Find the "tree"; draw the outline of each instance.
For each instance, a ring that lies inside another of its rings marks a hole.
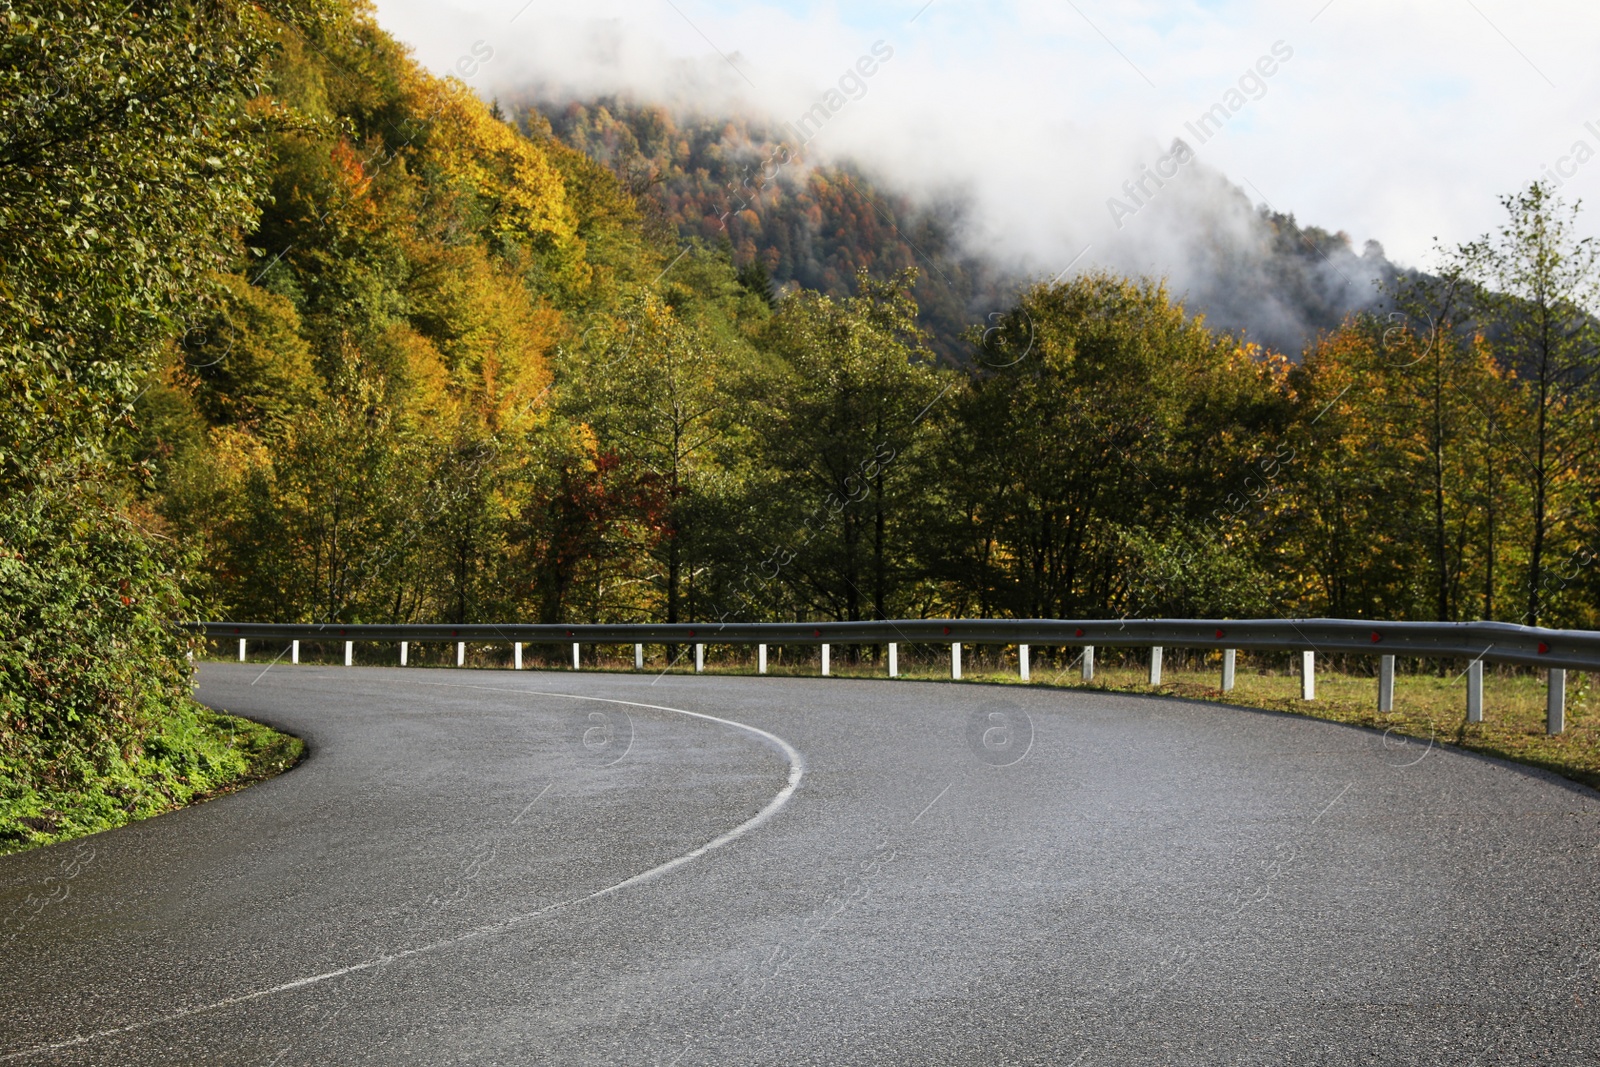
[[[916,323],[917,306],[910,294],[916,275],[908,270],[889,282],[874,281],[863,271],[858,277],[859,295],[839,300],[808,292],[787,299],[769,324],[764,342],[775,359],[765,373],[752,379],[757,456],[768,478],[757,494],[758,541],[764,553],[754,566],[757,587],[777,586],[766,595],[799,613],[845,620],[889,617],[901,601],[905,548],[915,531],[911,517],[925,484],[918,476],[920,446],[932,428],[925,418],[943,383]]]
[[[1142,529],[1140,557],[1155,558],[1151,545],[1171,541],[1176,549],[1197,529],[1209,540],[1230,544],[1239,521],[1223,508],[1228,491],[1246,483],[1254,453],[1271,451],[1273,422],[1281,419],[1280,362],[1213,335],[1171,302],[1160,284],[1091,273],[1061,284],[1035,286],[977,342],[979,370],[955,408],[940,482],[954,496],[942,574],[967,592],[964,604],[986,614],[1054,617],[1145,612],[1168,600],[1166,592],[1129,563],[1133,545],[1123,532]],[[1203,571],[1220,576],[1227,568],[1206,564]]]
[[[1501,199],[1509,218],[1499,230],[1457,250],[1452,265],[1477,284],[1476,298],[1483,326],[1521,384],[1526,467],[1532,509],[1526,576],[1526,625],[1537,625],[1546,613],[1547,566],[1552,545],[1563,543],[1583,505],[1583,493],[1594,491],[1592,467],[1600,447],[1600,335],[1600,243],[1574,234],[1579,205],[1566,206],[1544,182],[1533,182],[1526,190]]]
[[[640,291],[613,327],[589,340],[584,353],[575,357],[569,402],[574,415],[591,425],[601,453],[613,453],[657,488],[664,499],[659,530],[651,549],[660,566],[656,576],[666,622],[679,622],[691,608],[690,597],[705,529],[696,521],[698,497],[711,486],[730,425],[724,378],[726,367],[723,349],[709,344],[700,329],[685,322],[650,290]]]
[[[273,16],[309,22],[318,18],[314,5],[199,0],[171,3],[20,0],[0,12],[0,394],[0,607],[15,635],[0,657],[0,760],[22,751],[26,776],[60,774],[71,753],[88,754],[85,774],[136,753],[146,736],[189,695],[180,637],[169,625],[189,612],[178,582],[186,555],[162,536],[160,520],[137,498],[151,471],[121,463],[135,399],[154,382],[167,339],[184,332],[186,312],[206,295],[209,272],[229,265],[239,233],[252,225],[262,129],[272,115],[250,107],[277,33]]]

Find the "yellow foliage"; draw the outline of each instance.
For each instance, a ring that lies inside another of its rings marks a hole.
[[[589,282],[589,269],[584,260],[584,243],[577,233],[578,221],[568,202],[563,178],[541,147],[491,115],[487,107],[463,83],[455,79],[440,80],[413,66],[407,68],[409,102],[414,111],[431,119],[434,128],[420,150],[420,160],[470,188],[490,209],[489,232],[497,238],[522,243],[556,254],[556,272],[569,287],[580,288]]]
[[[538,408],[552,381],[548,356],[561,332],[561,314],[531,300],[520,279],[478,244],[449,247],[420,247],[415,250],[415,319],[428,334],[395,335],[420,400],[438,415],[449,409],[455,419],[469,414],[488,431],[515,428]]]

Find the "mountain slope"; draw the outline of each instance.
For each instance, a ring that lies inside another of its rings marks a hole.
[[[881,278],[910,265],[922,272],[916,293],[934,348],[950,361],[963,361],[971,351],[962,334],[1008,304],[1022,286],[1038,277],[1002,251],[969,246],[969,211],[961,202],[931,202],[876,180],[854,164],[792,158],[773,125],[741,117],[677,115],[665,107],[607,97],[573,101],[526,100],[525,124],[545,130],[614,171],[645,203],[659,229],[680,239],[730,244],[736,263],[759,263],[776,283],[839,295],[850,291],[859,268]],[[1220,174],[1197,165],[1185,189],[1169,195],[1157,237],[1114,268],[1169,277],[1174,294],[1215,328],[1236,333],[1296,357],[1319,333],[1333,330],[1353,311],[1374,307],[1382,284],[1391,284],[1403,273],[1374,241],[1358,252],[1347,234],[1300,226],[1293,215],[1255,207],[1245,193]]]

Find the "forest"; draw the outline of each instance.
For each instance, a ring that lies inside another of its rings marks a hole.
[[[992,313],[935,339],[925,317],[926,273],[914,257],[852,257],[819,243],[766,256],[748,232],[699,217],[690,236],[648,196],[634,158],[598,151],[594,116],[502,107],[425,71],[360,8],[334,2],[87,3],[76,9],[23,1],[6,8],[0,103],[0,494],[0,584],[9,630],[0,659],[0,756],[48,763],[66,745],[133,746],[191,684],[175,619],[358,622],[846,620],[892,617],[1335,617],[1504,621],[1600,628],[1600,394],[1596,248],[1577,234],[1577,210],[1539,183],[1507,195],[1501,229],[1445,250],[1432,275],[1393,275],[1386,313],[1352,316],[1297,353],[1264,350],[1187,312],[1160,280],[1094,272],[1026,286]],[[856,195],[819,169],[806,178],[814,202]],[[817,287],[773,285],[774,268],[805,260]],[[975,289],[958,285],[938,311],[948,323]],[[860,228],[880,225],[869,204],[849,215]]]

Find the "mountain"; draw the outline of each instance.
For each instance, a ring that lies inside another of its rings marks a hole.
[[[689,114],[613,96],[561,101],[529,97],[517,102],[524,128],[531,136],[553,136],[612,170],[642,202],[662,235],[730,246],[734,259],[755,279],[764,271],[779,290],[800,287],[838,295],[852,291],[858,269],[882,278],[911,265],[920,271],[916,293],[933,347],[949,362],[964,362],[971,349],[962,334],[1011,302],[1021,287],[1044,276],[1001,252],[973,247],[970,206],[958,200],[930,198],[880,179],[852,160],[814,160],[789,152],[776,124],[745,117]],[[1299,224],[1294,215],[1254,206],[1246,193],[1219,173],[1196,164],[1185,191],[1169,195],[1156,237],[1111,268],[1166,276],[1176,297],[1210,325],[1295,357],[1320,333],[1334,330],[1351,312],[1376,307],[1380,288],[1405,274],[1371,240],[1358,252],[1347,234]]]

